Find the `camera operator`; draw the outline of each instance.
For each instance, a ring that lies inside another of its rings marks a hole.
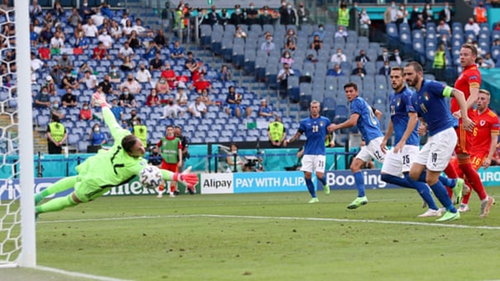
[[[181,140],[182,148],[183,146],[182,155],[183,164],[184,166],[186,162],[187,161],[185,160],[190,158],[190,155],[188,151],[188,138],[182,135],[182,130],[180,126],[175,126],[174,129],[174,136],[180,139]],[[179,168],[179,172],[183,172],[182,171],[184,167]]]

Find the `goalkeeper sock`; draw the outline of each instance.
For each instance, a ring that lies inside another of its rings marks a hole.
[[[63,178],[36,195],[37,196],[41,196],[42,199],[47,197],[47,196],[62,192],[71,188],[74,187],[77,181],[77,176],[73,176],[71,177]]]
[[[35,208],[37,214],[49,212],[61,211],[67,207],[71,207],[77,205],[77,204],[72,198],[72,194],[66,195],[68,196],[53,199],[48,202],[36,207],[36,210]]]

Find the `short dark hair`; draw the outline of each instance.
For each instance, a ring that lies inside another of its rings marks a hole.
[[[356,83],[352,82],[349,82],[344,85],[344,90],[346,90],[346,89],[351,87],[354,88],[355,91],[358,91],[358,87]]]
[[[121,145],[126,152],[131,152],[132,148],[133,147],[134,147],[137,141],[139,141],[137,137],[131,134],[124,137],[121,142]]]
[[[172,125],[168,125],[167,124],[166,129],[170,128],[174,128],[174,126]]]
[[[391,66],[391,71],[400,71],[402,74],[404,71],[404,69],[400,66],[393,66],[392,68]]]
[[[419,63],[415,61],[412,61],[408,63],[404,66],[407,67],[411,67],[409,66],[413,67],[416,72],[423,72],[423,68],[422,67]]]

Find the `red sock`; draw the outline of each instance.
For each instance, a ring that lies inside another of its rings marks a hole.
[[[471,162],[470,164],[470,159],[465,159],[467,160],[459,161],[459,166],[462,171],[467,179],[472,185],[471,187],[475,190],[481,200],[483,200],[487,198],[487,194],[482,183],[478,173],[477,172],[472,166]]]
[[[164,183],[161,183],[159,187],[159,191],[161,194],[164,190]]]

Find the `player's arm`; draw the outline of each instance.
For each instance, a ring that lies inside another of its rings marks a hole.
[[[341,129],[348,128],[355,126],[356,126],[357,122],[359,118],[359,114],[358,113],[354,113],[352,114],[351,114],[349,119],[344,122],[340,124],[332,124],[327,128],[332,131],[333,131]]]
[[[467,103],[465,99],[464,93],[458,89],[447,86],[443,89],[443,93],[442,91],[444,97],[451,97],[451,96],[455,97],[460,107],[460,116],[462,119],[464,129],[470,131],[474,128],[474,122],[468,117],[467,112],[468,108],[467,107]],[[457,117],[456,114],[455,117]]]
[[[285,147],[290,143],[295,141],[301,136],[303,132],[300,130],[298,130],[294,136],[288,140],[286,140],[284,141],[284,145]]]
[[[469,89],[469,92],[470,94],[466,101],[467,105],[467,109],[471,109],[476,102],[477,102],[478,98],[479,91],[479,87],[475,86],[478,83],[471,83],[471,85]]]
[[[178,150],[178,166],[182,166],[183,161],[182,157],[183,153],[182,154],[183,149],[182,151],[182,146],[180,146],[180,148]]]
[[[415,112],[408,112],[409,119],[407,125],[406,129],[401,138],[400,142],[395,146],[394,150],[395,154],[402,150],[407,140],[413,132],[417,123],[418,123],[418,114]]]
[[[381,120],[383,113],[377,109],[376,109],[372,107],[372,110],[374,114],[377,118],[379,120]]]
[[[383,152],[386,152],[387,150],[387,142],[389,138],[393,133],[394,130],[392,120],[389,120],[389,122],[387,130],[385,135],[380,146]]]
[[[497,149],[498,139],[499,131],[492,128],[491,133],[491,142],[488,156],[487,157],[484,161],[483,164],[483,166],[486,170],[491,164],[491,162],[495,153]]]
[[[131,133],[129,131],[122,128],[118,122],[117,122],[115,117],[110,108],[110,106],[106,101],[105,97],[98,93],[94,93],[93,97],[97,105],[101,106],[103,118],[105,123],[109,128],[112,136],[114,140],[120,139],[123,135]]]

